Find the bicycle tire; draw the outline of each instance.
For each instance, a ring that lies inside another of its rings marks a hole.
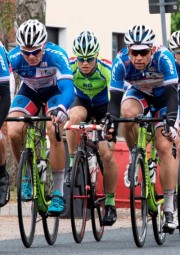
[[[158,207],[158,213],[156,214],[152,214],[152,221],[153,231],[156,243],[159,245],[163,245],[165,241],[166,237],[166,233],[163,232],[163,227],[162,229],[164,221],[165,220],[163,210],[163,204],[159,204]]]
[[[22,197],[22,187],[24,176],[28,176],[29,183],[31,184],[31,187],[33,187],[33,169],[32,154],[31,150],[27,150],[22,152],[20,161],[18,169],[18,173],[17,192],[17,199],[18,215],[18,219],[21,238],[23,243],[26,248],[28,248],[32,245],[34,237],[36,224],[36,219],[37,215],[36,208],[36,202],[34,198],[33,197],[33,188],[32,191],[32,199],[24,200]]]
[[[147,219],[148,211],[146,195],[146,187],[145,170],[143,154],[142,150],[140,148],[136,148],[133,150],[132,157],[132,163],[130,167],[130,202],[131,220],[133,235],[135,243],[137,247],[141,247],[144,245],[146,237],[147,229]]]
[[[72,169],[72,175],[70,191],[70,211],[71,223],[73,235],[75,242],[80,243],[82,240],[84,236],[86,224],[87,212],[88,195],[87,180],[87,171],[86,160],[83,152],[81,151],[77,151],[75,158],[74,165]]]
[[[102,219],[104,215],[105,211],[104,207],[105,205],[105,198],[103,180],[103,175],[102,173],[103,171],[98,164],[99,169],[98,170],[96,173],[96,183],[92,186],[93,188],[93,196],[94,196],[93,200],[94,202],[92,207],[91,208],[91,218],[93,234],[96,241],[100,241],[102,238],[104,231],[104,227],[102,224]]]
[[[49,217],[45,214],[43,214],[42,217],[42,221],[45,238],[47,242],[49,245],[53,245],[55,242],[57,238],[59,226],[59,216],[49,216]],[[47,156],[47,164],[46,177],[46,181],[44,184],[44,191],[45,193],[44,195],[47,205],[50,201],[52,196],[53,190],[53,180],[52,171],[50,166],[49,157],[49,151],[48,149],[46,154]]]

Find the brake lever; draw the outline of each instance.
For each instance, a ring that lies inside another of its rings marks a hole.
[[[61,141],[61,137],[59,128],[59,124],[58,123],[54,123],[55,129],[55,133],[56,139],[59,143]]]

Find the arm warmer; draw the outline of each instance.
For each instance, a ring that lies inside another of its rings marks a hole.
[[[7,116],[9,111],[11,100],[10,96],[10,92],[9,83],[2,83],[4,84],[0,84],[0,128],[2,127],[3,123]]]
[[[167,104],[167,113],[166,111],[168,118],[169,116],[169,125],[173,127],[174,127],[177,118],[178,110],[178,101],[179,103],[178,96],[178,84],[173,84],[165,86],[165,96]]]
[[[110,112],[110,114],[118,118],[120,117],[120,106],[123,94],[123,92],[119,91],[112,90],[110,93],[110,101],[108,105],[108,112]]]

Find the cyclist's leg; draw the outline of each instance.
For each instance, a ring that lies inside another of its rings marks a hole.
[[[110,149],[105,141],[100,141],[99,144],[99,150],[104,167],[103,178],[104,187],[106,196],[105,205],[105,214],[103,218],[103,225],[110,225],[114,224],[117,218],[117,216],[115,204],[115,196],[117,181],[118,169],[117,164],[114,157],[114,153],[115,143],[111,141],[111,147]]]
[[[110,226],[116,222],[117,216],[115,204],[115,196],[117,181],[118,169],[117,164],[114,157],[114,151],[116,140],[116,136],[114,132],[113,136],[111,144],[110,142],[110,147],[108,147],[107,142],[102,138],[101,133],[102,132],[98,132],[98,137],[99,143],[98,145],[101,158],[104,167],[103,178],[104,188],[106,197],[105,204],[105,214],[103,218],[103,225],[108,225]],[[107,111],[107,104],[105,104],[100,106],[93,108],[93,116],[96,120],[99,125],[100,120],[104,118]]]
[[[125,94],[122,100],[121,107],[121,109],[122,117],[126,117],[128,118],[137,116],[139,114],[143,114],[141,113],[147,114],[149,109],[148,103],[147,100],[148,96],[134,88],[130,88]],[[130,161],[129,166],[128,164],[124,173],[124,183],[126,187],[130,187],[130,177],[131,157],[131,151],[136,141],[137,130],[137,126],[136,124],[128,123],[121,123],[123,135],[125,138],[126,142],[129,149],[130,157]]]
[[[59,214],[63,212],[65,205],[65,201],[63,197],[64,193],[63,189],[64,179],[65,168],[66,158],[65,149],[63,140],[62,138],[60,142],[57,141],[55,134],[55,130],[54,125],[51,121],[46,123],[47,133],[49,138],[50,144],[50,157],[49,155],[51,169],[52,169],[54,185],[53,192],[53,196],[51,202],[51,203],[48,208],[48,213],[55,214]],[[56,108],[60,103],[61,95],[60,97],[60,92],[57,88],[57,90],[55,90],[51,93],[49,93],[49,98],[47,98],[47,103],[45,108],[47,116],[51,114],[49,113]],[[60,131],[61,136],[63,132],[63,125],[59,126]]]
[[[0,131],[0,207],[1,207],[8,203],[8,202],[10,198],[10,194],[9,179],[9,175],[6,169],[6,138],[4,134],[5,129],[4,131],[6,125],[3,125]]]
[[[26,115],[34,115],[37,113],[39,105],[39,98],[37,98],[37,93],[24,84],[23,83],[20,89],[14,99],[11,106],[10,110],[9,117],[17,117]],[[10,139],[12,150],[17,162],[19,162],[20,158],[20,154],[22,149],[22,144],[26,129],[22,127],[24,127],[24,123],[22,122],[9,122],[8,121],[7,126],[8,135]]]
[[[157,123],[156,126],[155,142],[158,155],[160,159],[161,164],[160,165],[160,179],[164,196],[164,209],[166,220],[166,221],[163,228],[165,232],[172,232],[168,230],[173,230],[177,227],[177,223],[174,218],[174,191],[177,183],[178,173],[179,159],[177,158],[175,159],[172,154],[172,146],[173,144],[166,139],[161,133],[162,127],[161,129],[162,123]],[[161,113],[162,114],[167,111],[166,110],[165,103],[163,97],[161,97],[161,102],[159,99],[158,104],[158,106],[156,106],[157,114],[157,116],[161,117]],[[176,138],[179,139],[179,137]]]

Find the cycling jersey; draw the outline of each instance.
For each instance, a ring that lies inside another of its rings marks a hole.
[[[9,68],[7,59],[7,55],[6,55],[7,53],[4,47],[0,41],[0,84],[8,84],[9,87]]]
[[[9,65],[7,57],[7,53],[4,47],[0,41],[0,128],[1,128],[5,119],[8,114],[8,113],[10,106],[10,93],[9,82],[10,78]]]
[[[123,92],[127,89],[124,85],[124,79],[128,82],[134,87],[139,90],[149,95],[154,96],[158,96],[164,93],[164,86],[178,82],[177,72],[176,71],[174,59],[172,55],[168,49],[164,47],[159,45],[160,46],[156,46],[156,52],[152,56],[151,61],[147,67],[143,70],[137,70],[132,63],[128,54],[128,48],[124,48],[118,54],[113,63],[112,72],[112,77],[110,89],[114,90],[118,90]]]
[[[83,75],[80,71],[78,67],[77,58],[73,57],[74,58],[70,58],[70,62],[73,73],[73,79],[75,87],[75,93],[77,96],[85,101],[93,107],[95,107],[108,103],[108,88],[110,83],[111,71],[111,61],[109,61],[105,59],[99,57],[97,60],[97,64],[95,69],[92,75],[88,76],[89,75]]]
[[[67,54],[61,47],[51,42],[47,42],[45,46],[44,52],[42,58],[40,62],[37,66],[30,66],[25,60],[22,54],[19,45],[8,53],[9,60],[12,66],[12,70],[16,72],[20,77],[25,85],[29,87],[35,91],[41,90],[49,87],[53,87],[57,85],[61,92],[62,96],[62,100],[61,104],[63,104],[67,110],[74,99],[74,92],[73,83],[68,81],[72,80],[72,73]]]

